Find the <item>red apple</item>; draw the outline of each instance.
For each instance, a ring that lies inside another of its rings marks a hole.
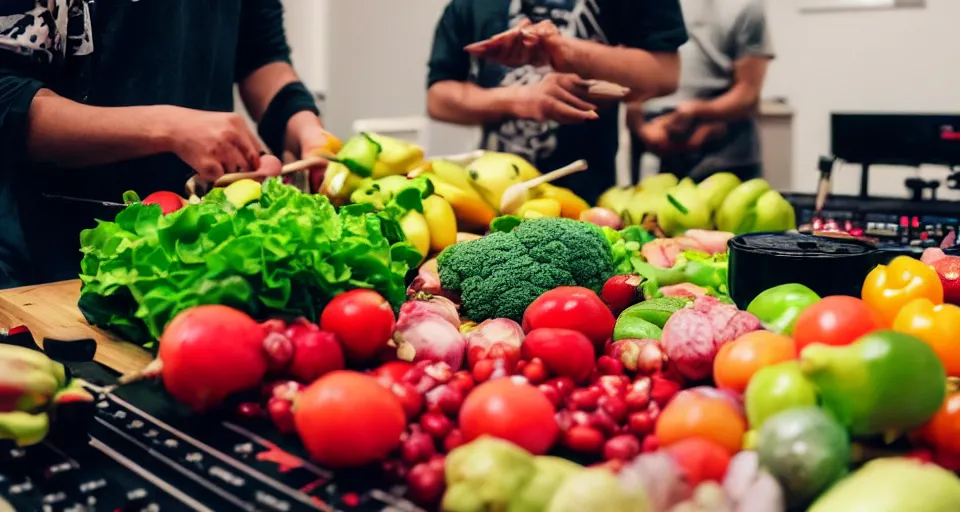
[[[169,214],[178,210],[185,206],[188,202],[182,197],[175,193],[167,191],[159,191],[151,194],[140,202],[145,205],[154,204],[159,205],[164,215]]]

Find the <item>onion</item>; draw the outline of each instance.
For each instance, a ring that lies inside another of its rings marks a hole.
[[[609,227],[613,229],[621,229],[623,225],[622,219],[618,213],[610,209],[601,207],[593,207],[581,213],[579,219],[581,221],[591,223],[603,227]]]
[[[418,301],[405,312],[402,308],[394,336],[397,347],[397,355],[399,359],[412,362],[426,361],[445,362],[454,370],[461,369],[465,348],[465,341],[458,329],[445,317],[432,308],[415,305]]]
[[[520,348],[525,336],[522,327],[516,322],[509,319],[500,318],[498,319],[488,319],[479,324],[465,335],[467,349],[477,346],[488,348],[495,343],[503,343]]]
[[[417,293],[413,298],[402,305],[400,311],[400,316],[401,320],[405,316],[411,316],[415,317],[433,313],[439,315],[456,328],[459,329],[460,325],[460,318],[457,310],[457,306],[449,298],[423,293]]]

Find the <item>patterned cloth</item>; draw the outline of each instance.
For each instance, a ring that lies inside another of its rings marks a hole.
[[[95,0],[1,0],[0,5],[0,50],[9,50],[26,57],[35,62],[47,64],[59,63],[69,56],[80,56],[92,53],[93,47],[90,10]]]

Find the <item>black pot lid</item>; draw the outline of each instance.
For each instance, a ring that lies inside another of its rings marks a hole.
[[[851,238],[830,237],[796,233],[754,233],[734,237],[728,243],[728,247],[732,250],[757,254],[793,258],[841,258],[871,255],[879,250],[874,245],[868,242]]]

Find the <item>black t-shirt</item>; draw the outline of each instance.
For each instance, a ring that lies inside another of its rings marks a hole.
[[[486,39],[513,26],[526,17],[535,22],[550,19],[565,36],[642,49],[653,52],[674,52],[688,39],[678,0],[451,0],[438,23],[429,64],[428,86],[444,80],[471,81],[485,88],[538,82],[550,69],[530,66],[512,68],[472,59],[463,49],[466,45]],[[514,153],[530,159],[538,169],[545,172],[561,167],[579,159],[586,159],[590,165],[590,171],[569,177],[563,184],[572,188],[589,201],[595,201],[601,192],[615,183],[615,158],[618,147],[617,106],[610,106],[600,111],[598,120],[578,125],[562,125],[525,120],[509,119],[495,125],[484,126],[481,145],[487,149]]]
[[[76,277],[79,267],[79,232],[95,225],[95,218],[112,220],[117,210],[89,203],[49,199],[52,195],[120,202],[125,190],[135,190],[141,197],[161,189],[182,193],[192,170],[174,155],[165,154],[89,169],[75,170],[39,169],[25,162],[26,113],[35,91],[44,86],[76,102],[105,107],[165,104],[210,111],[233,111],[233,85],[267,63],[290,60],[283,28],[283,8],[280,0],[16,0],[0,9],[0,238],[0,287]]]

